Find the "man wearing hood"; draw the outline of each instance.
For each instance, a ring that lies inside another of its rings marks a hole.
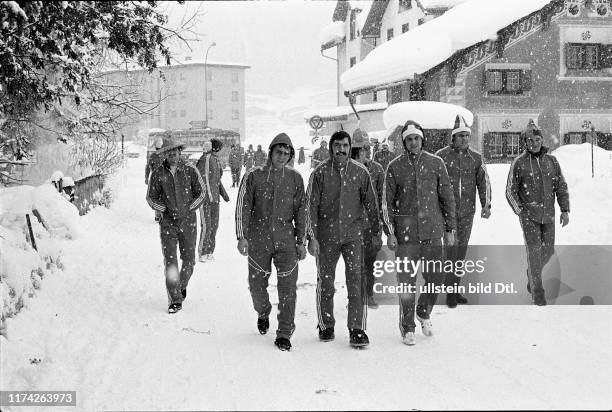
[[[528,265],[527,274],[528,280],[527,289],[532,295],[533,303],[539,306],[546,306],[545,292],[541,280],[542,269],[554,253],[555,229],[555,196],[561,211],[560,222],[563,228],[569,223],[569,216],[570,206],[568,188],[557,159],[548,153],[548,149],[542,145],[543,141],[540,130],[531,119],[522,136],[525,142],[526,150],[513,161],[509,171],[506,190],[506,197],[514,212],[518,215],[527,248],[527,261]]]
[[[295,154],[291,140],[284,132],[272,139],[266,165],[253,168],[244,175],[239,188],[235,218],[239,252],[248,258],[248,281],[254,308],[258,315],[257,327],[260,333],[265,335],[269,328],[269,316],[272,308],[267,290],[273,260],[277,271],[278,307],[278,326],[275,343],[279,350],[291,350],[290,339],[295,329],[296,288],[298,273],[298,260],[303,260],[306,255],[305,241],[306,207],[303,179],[297,171],[286,165]]]
[[[401,131],[405,153],[391,161],[385,173],[382,200],[382,210],[388,246],[391,250],[396,250],[396,260],[416,262],[441,262],[444,258],[444,251],[441,238],[444,237],[445,246],[453,246],[455,238],[456,226],[455,200],[446,168],[442,159],[422,149],[424,134],[422,127],[418,123],[408,120]],[[398,285],[406,288],[404,293],[399,293],[400,307],[400,331],[404,345],[412,345],[416,343],[415,328],[416,272],[406,268],[407,264],[397,268]],[[420,323],[422,331],[425,336],[433,335],[430,316],[437,297],[436,289],[444,284],[444,276],[439,266],[431,263],[422,267],[422,275],[425,281],[425,291],[421,291],[416,307],[416,317]]]
[[[225,202],[229,202],[229,196],[225,190],[221,180],[223,173],[223,168],[218,156],[223,144],[220,140],[214,138],[209,142],[205,142],[204,147],[204,152],[198,161],[196,165],[206,184],[205,200],[200,207],[201,234],[198,246],[198,253],[200,262],[204,262],[214,260],[214,252],[216,244],[216,235],[219,223],[219,212],[220,196]]]
[[[249,170],[254,167],[255,163],[255,153],[253,149],[253,145],[251,144],[250,143],[247,150],[245,154],[244,152],[243,160],[245,168],[245,172]]]
[[[491,212],[491,189],[488,175],[481,154],[471,149],[469,143],[471,131],[462,116],[457,115],[449,146],[441,149],[435,154],[444,161],[452,185],[456,206],[457,232],[457,240],[455,245],[447,249],[447,259],[457,262],[465,259],[472,228],[475,209],[476,189],[478,189],[481,207],[481,218],[489,219]],[[454,308],[459,304],[467,304],[467,299],[459,293],[447,293],[446,303],[449,308]],[[445,284],[449,286],[458,286],[461,278],[452,273],[447,273]]]
[[[307,230],[309,241],[308,250],[317,260],[317,304],[319,339],[324,342],[333,340],[335,336],[335,320],[333,312],[334,284],[336,266],[341,254],[345,262],[347,290],[349,300],[347,321],[351,347],[363,347],[369,345],[369,339],[365,332],[367,312],[362,269],[363,213],[367,213],[373,237],[378,238],[380,229],[377,199],[367,168],[360,163],[350,159],[351,143],[351,136],[346,131],[338,131],[331,136],[329,147],[332,157],[315,168],[310,177],[307,194],[308,199]]]

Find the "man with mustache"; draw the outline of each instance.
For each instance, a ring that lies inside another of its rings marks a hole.
[[[340,131],[333,134],[328,147],[333,156],[319,165],[311,174],[307,191],[308,207],[307,220],[308,250],[317,260],[318,281],[317,286],[317,304],[319,339],[324,342],[333,340],[335,336],[335,321],[333,307],[335,271],[338,260],[342,254],[345,264],[347,289],[349,301],[347,323],[350,339],[350,345],[354,347],[363,347],[369,345],[369,337],[365,334],[367,310],[362,272],[363,212],[367,213],[373,237],[379,237],[380,227],[377,200],[367,168],[363,165],[349,158],[351,147],[351,137],[346,131]]]

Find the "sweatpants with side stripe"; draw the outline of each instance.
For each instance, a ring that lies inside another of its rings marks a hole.
[[[447,248],[447,259],[454,262],[461,261],[465,259],[473,224],[474,215],[470,215],[465,217],[457,217],[457,239],[456,244]],[[452,273],[446,273],[446,280],[445,282],[446,286],[457,286],[460,284],[461,278]]]
[[[366,330],[367,311],[365,285],[362,275],[362,255],[363,247],[361,240],[344,243],[338,242],[320,242],[320,253],[317,259],[318,276],[317,281],[317,311],[319,328],[323,330],[331,327],[335,327],[334,308],[333,300],[335,292],[334,286],[336,266],[341,254],[344,260],[346,270],[345,274],[348,297],[348,305],[347,328]]]
[[[526,218],[520,217],[520,221],[524,236],[526,246],[528,269],[527,273],[531,291],[534,300],[544,298],[545,293],[542,282],[542,269],[548,262],[554,253],[555,231],[555,222],[543,224]]]
[[[201,227],[200,240],[198,246],[198,252],[199,256],[210,254],[214,252],[216,244],[216,235],[219,223],[219,202],[214,203],[205,203],[200,206],[200,219]]]
[[[277,318],[278,322],[277,337],[290,339],[295,329],[294,319],[297,293],[296,292],[298,273],[298,259],[295,245],[276,250],[249,243],[248,258],[249,269],[248,282],[254,308],[260,319],[269,317],[272,307],[267,289],[269,278],[271,274],[271,264],[273,260],[277,271],[278,311]]]
[[[422,259],[422,262],[431,261],[444,261],[444,252],[441,239],[430,239],[418,242],[404,243],[399,243],[396,252],[396,259],[402,260],[407,259],[415,262]],[[415,332],[415,309],[416,293],[405,293],[399,294],[400,312],[399,326],[402,337],[408,332]],[[420,293],[416,309],[416,314],[424,319],[429,319],[434,305],[437,299],[437,293]],[[440,271],[435,270],[440,268],[436,265],[430,265],[422,270],[422,275],[425,282],[424,287],[440,286],[444,284],[444,273]],[[411,287],[416,287],[416,277],[410,272],[406,272],[397,270],[397,279],[398,285],[405,284]]]
[[[182,289],[186,289],[193,272],[195,261],[195,253],[197,233],[197,223],[195,211],[185,218],[174,219],[168,216],[163,215],[160,224],[160,232],[162,251],[164,259],[166,283],[169,304],[182,303],[184,299],[181,292]],[[178,268],[177,245],[180,253],[180,258],[182,262],[180,272]]]

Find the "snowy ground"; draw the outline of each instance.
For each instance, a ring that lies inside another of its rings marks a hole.
[[[608,306],[464,306],[452,310],[439,304],[432,317],[436,335],[429,339],[418,333],[416,347],[403,346],[397,327],[397,305],[369,311],[368,330],[372,343],[368,349],[359,351],[349,348],[346,328],[346,295],[342,263],[337,270],[336,341],[318,343],[316,328],[315,291],[316,275],[313,257],[301,263],[293,351],[280,353],[273,345],[276,320],[271,318],[271,333],[259,336],[246,281],[247,263],[235,250],[233,215],[237,189],[230,189],[231,202],[222,205],[215,263],[197,264],[183,311],[168,316],[158,229],[145,199],[144,158],[132,159],[114,180],[116,200],[110,209],[99,208],[81,218],[81,234],[77,240],[60,240],[65,270],[46,278],[37,295],[15,318],[7,319],[7,339],[1,336],[1,390],[77,390],[77,410],[310,409],[609,409],[612,405],[612,309]],[[605,173],[593,182],[582,179],[572,180],[572,221],[569,227],[557,230],[559,243],[612,244],[612,185]],[[489,168],[493,189],[493,215],[490,221],[476,220],[473,238],[476,243],[520,244],[522,239],[518,224],[503,196],[508,165],[493,165]],[[272,299],[276,300],[275,288],[270,288]],[[223,176],[227,188],[231,176]]]

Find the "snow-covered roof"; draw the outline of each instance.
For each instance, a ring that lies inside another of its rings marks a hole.
[[[428,9],[445,8],[449,9],[462,3],[463,3],[469,0],[419,0],[419,1],[424,9]]]
[[[244,68],[249,68],[252,66],[242,63],[222,61],[214,61],[208,60],[206,63],[209,66],[226,66]],[[183,65],[198,64],[204,64],[205,60],[203,59],[194,59],[186,60],[186,59],[179,62],[174,63],[170,66],[164,66],[167,67],[175,67]]]
[[[425,72],[448,59],[456,52],[485,40],[495,40],[499,30],[544,7],[551,0],[470,0],[452,8],[441,16],[400,35],[376,48],[363,60],[341,75],[341,82],[344,90],[351,91],[412,79],[415,73],[419,74]],[[477,24],[471,23],[477,17]]]
[[[328,45],[334,45],[341,42],[345,37],[345,22],[341,21],[334,21],[322,29],[319,34],[320,43],[322,47]]]
[[[412,120],[418,123],[425,129],[452,129],[457,115],[460,114],[465,120],[468,126],[471,126],[473,122],[473,116],[472,112],[463,107],[447,103],[431,101],[411,101],[393,104],[386,109],[383,114],[383,121],[386,127],[390,129],[398,125],[403,125],[408,120]]]
[[[304,112],[304,118],[309,119],[313,116],[317,115],[325,118],[330,117],[334,117],[346,115],[353,113],[353,109],[349,106],[339,106],[337,107],[320,109],[316,110],[311,110]],[[385,109],[389,106],[387,102],[378,102],[369,104],[355,105],[355,109],[358,113],[361,112],[381,110]]]

